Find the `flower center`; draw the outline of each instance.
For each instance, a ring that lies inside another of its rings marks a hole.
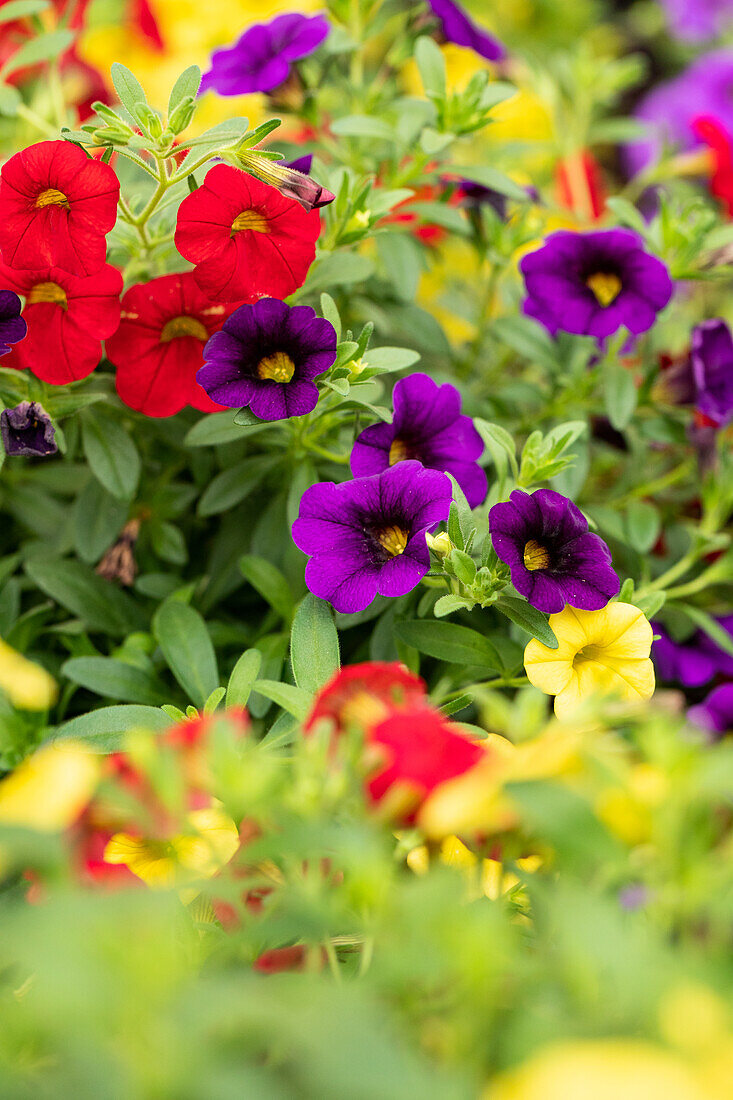
[[[160,343],[167,343],[178,337],[194,337],[204,342],[208,340],[209,334],[202,322],[192,316],[179,316],[168,321],[163,328],[160,338]]]
[[[535,571],[548,568],[550,564],[550,556],[548,550],[536,540],[531,539],[524,545],[523,560],[525,568],[530,571]]]
[[[402,528],[396,525],[391,525],[376,532],[375,536],[380,545],[382,546],[389,556],[394,557],[401,555],[404,551],[409,540],[409,532]]]
[[[599,304],[604,308],[609,306],[616,300],[622,289],[622,282],[615,273],[599,271],[588,276],[585,281],[586,286],[591,290]]]
[[[30,291],[27,298],[27,304],[32,305],[43,303],[47,303],[60,304],[65,310],[67,307],[67,297],[63,288],[54,282],[43,282],[33,286]]]
[[[232,233],[234,233],[245,230],[262,233],[270,233],[269,224],[265,217],[256,211],[251,209],[240,212],[237,216],[232,224]]]
[[[278,351],[262,358],[257,367],[258,378],[265,380],[270,380],[280,383],[286,383],[291,381],[295,370],[295,365],[292,359],[284,351]]]
[[[53,189],[47,189],[38,195],[35,202],[36,209],[52,205],[57,205],[69,208],[69,203],[65,194],[59,190]]]
[[[408,459],[411,452],[406,442],[397,436],[393,441],[390,447],[388,459],[390,467],[401,461]]]
[[[587,645],[576,654],[573,660],[573,668],[576,669],[582,664],[591,662],[602,663],[602,659],[604,652],[603,647],[591,644]]]

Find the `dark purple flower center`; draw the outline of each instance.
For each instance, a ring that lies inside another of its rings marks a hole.
[[[526,542],[523,552],[523,562],[526,569],[532,572],[548,568],[550,565],[550,554],[546,547],[533,538]]]
[[[68,306],[67,297],[63,288],[57,284],[49,281],[36,284],[30,291],[27,300],[27,305],[32,305],[42,303],[60,304],[65,310]]]
[[[239,213],[232,224],[232,235],[237,232],[248,230],[249,231],[267,234],[270,230],[268,220],[260,213],[253,209],[246,209]]]
[[[260,379],[283,383],[290,382],[295,371],[295,364],[289,355],[282,351],[276,351],[260,359],[257,368],[257,374]]]
[[[600,306],[609,307],[616,299],[622,290],[622,282],[619,276],[611,271],[595,271],[585,277],[585,285],[591,290]]]

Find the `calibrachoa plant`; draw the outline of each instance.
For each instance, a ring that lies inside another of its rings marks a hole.
[[[730,4],[652,0],[639,4],[350,0],[282,4],[11,0],[0,6],[0,978],[4,1008],[0,1066],[2,1096],[424,1098],[440,1100],[729,1100],[733,1075],[733,835],[733,335],[733,61]]]

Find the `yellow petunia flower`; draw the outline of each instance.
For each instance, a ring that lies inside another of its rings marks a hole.
[[[549,622],[559,642],[558,648],[553,650],[533,638],[526,647],[524,657],[525,670],[531,683],[547,694],[555,696],[555,712],[558,717],[565,718],[584,701],[595,696],[612,694],[630,702],[651,699],[655,685],[654,671],[650,656],[653,633],[650,623],[638,608],[627,603],[613,602],[600,611],[585,611],[566,606],[563,611],[550,616]]]
[[[0,687],[13,705],[19,708],[31,710],[45,710],[54,703],[57,695],[57,686],[55,680],[44,668],[30,661],[0,639]]]
[[[74,823],[91,798],[99,776],[99,757],[75,746],[63,746],[49,745],[38,750],[0,783],[0,825],[25,827],[44,832],[61,831]]]

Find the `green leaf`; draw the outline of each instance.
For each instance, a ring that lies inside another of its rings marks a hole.
[[[77,555],[85,562],[91,564],[96,563],[117,538],[127,518],[128,506],[108,493],[96,479],[91,478],[78,495],[73,510],[74,538]]]
[[[449,593],[439,598],[435,604],[433,609],[433,613],[436,618],[442,618],[458,610],[464,610],[469,609],[473,606],[474,601],[468,598]]]
[[[61,669],[62,673],[75,683],[99,695],[125,702],[145,704],[156,707],[166,702],[168,696],[154,678],[143,670],[124,662],[109,657],[75,657],[66,661]]]
[[[172,598],[161,605],[153,620],[153,630],[168,665],[179,684],[198,708],[202,707],[209,696],[219,685],[215,652],[204,621],[197,611],[179,600]]]
[[[201,82],[201,69],[196,65],[191,65],[178,77],[171,92],[168,104],[168,116],[170,116],[181,101],[190,96],[195,98],[198,93]]]
[[[463,694],[439,707],[439,711],[444,715],[449,716],[465,709],[473,703],[473,697],[469,694]]]
[[[294,605],[289,583],[280,570],[264,558],[253,555],[244,555],[239,562],[239,567],[242,573],[249,582],[266,601],[286,622],[290,622],[293,614]]]
[[[82,422],[82,438],[85,455],[93,474],[110,494],[120,500],[132,500],[138,487],[141,465],[139,453],[131,437],[115,419],[95,408],[85,412]]]
[[[628,425],[632,418],[637,402],[637,390],[631,371],[619,364],[607,364],[603,369],[604,395],[605,408],[610,421],[614,428],[621,431]]]
[[[246,438],[254,434],[251,429],[257,427],[263,428],[267,427],[269,422],[259,420],[254,415],[250,424],[243,424],[234,418],[239,415],[239,411],[230,410],[226,412],[215,413],[205,416],[189,430],[184,439],[184,445],[191,447],[214,446],[224,444]]]
[[[109,582],[96,575],[86,566],[77,561],[34,559],[26,562],[24,568],[31,580],[46,594],[81,620],[89,630],[115,636],[122,635],[145,628],[146,622],[134,601],[126,594]]]
[[[337,341],[341,341],[341,335],[342,329],[340,315],[336,304],[331,296],[326,293],[322,293],[320,297],[321,313],[324,318],[331,324],[336,333]]]
[[[123,746],[127,731],[137,728],[153,731],[161,731],[171,726],[171,720],[161,709],[140,705],[120,705],[101,708],[72,719],[57,728],[52,739],[78,742],[91,751],[106,753],[117,751]]]
[[[342,136],[390,141],[396,141],[395,130],[381,118],[364,115],[348,115],[337,119],[331,123],[331,131],[337,135]]]
[[[50,0],[11,0],[0,7],[0,23],[3,23],[20,19],[37,14],[47,9],[50,5]]]
[[[298,687],[310,693],[316,693],[340,668],[339,638],[330,605],[309,592],[298,606],[292,625],[290,644],[290,655],[294,678]]]
[[[370,348],[365,355],[365,362],[368,367],[377,369],[381,372],[394,372],[405,369],[413,365],[420,360],[421,356],[418,352],[411,349],[384,346],[386,347]]]
[[[423,268],[423,255],[419,244],[409,233],[395,232],[383,232],[376,237],[377,249],[384,273],[390,281],[398,297],[404,301],[412,301],[415,297]]]
[[[477,165],[457,166],[451,165],[451,172],[458,176],[463,177],[500,193],[515,201],[525,203],[531,201],[525,188],[516,183],[503,173],[498,170],[487,165]],[[516,90],[511,85],[506,85],[509,95],[514,94]]]
[[[336,286],[347,285],[364,281],[373,273],[374,267],[373,263],[369,258],[356,253],[339,251],[329,254],[315,261],[310,269],[305,283],[301,289],[291,296],[291,300]]]
[[[259,674],[262,662],[262,656],[258,649],[246,649],[238,660],[230,676],[226,692],[226,707],[246,707],[254,684]]]
[[[479,633],[467,627],[441,621],[414,620],[395,624],[395,633],[401,641],[427,655],[452,664],[485,667],[499,671],[503,669],[502,661],[494,646]]]
[[[442,51],[431,37],[424,35],[417,40],[415,47],[415,59],[426,95],[430,98],[441,101],[445,99],[447,94],[446,65]]]
[[[629,544],[641,554],[647,553],[657,541],[661,527],[661,518],[657,509],[654,505],[648,502],[639,500],[632,500],[626,510],[626,526]]]
[[[510,347],[531,363],[536,363],[547,368],[551,372],[557,371],[558,367],[557,349],[546,329],[531,318],[517,315],[498,318],[491,327],[491,334],[502,343]]]
[[[681,611],[697,626],[721,649],[729,656],[733,656],[733,637],[710,614],[695,606],[683,603],[675,603],[675,607]]]
[[[206,516],[219,514],[228,510],[243,500],[256,489],[271,469],[276,459],[267,459],[260,455],[247,459],[221,472],[210,482],[199,500],[197,511],[200,516]]]
[[[311,707],[312,697],[309,693],[295,686],[265,679],[255,681],[254,688],[257,692],[274,702],[284,710],[299,720],[305,719]]]
[[[167,521],[153,521],[150,525],[150,533],[153,550],[158,557],[175,565],[184,564],[188,559],[188,552],[183,534],[179,528]]]
[[[22,103],[22,96],[14,86],[0,83],[0,115],[7,117],[16,117],[18,108]]]
[[[119,99],[133,119],[139,122],[143,121],[139,113],[138,104],[146,104],[145,93],[140,83],[130,70],[118,62],[114,62],[110,70],[113,83]]]
[[[235,412],[234,417],[234,424],[243,427],[255,427],[259,425],[267,425],[272,422],[263,421],[259,418],[247,407],[243,407]]]
[[[58,30],[48,33],[42,34],[28,41],[12,54],[0,71],[0,78],[4,79],[9,75],[23,68],[58,58],[62,54],[72,45],[75,36],[73,31],[65,30]]]
[[[558,641],[545,616],[526,601],[503,595],[495,605],[497,609],[523,630],[551,649],[557,649],[559,645]]]

